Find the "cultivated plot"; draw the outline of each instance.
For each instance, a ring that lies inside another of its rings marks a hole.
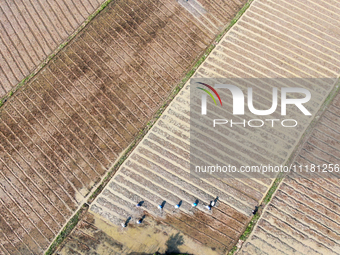
[[[339,205],[340,201],[339,194],[339,159],[339,132],[340,96],[338,95],[326,111],[297,156],[295,161],[296,171],[287,175],[278,189],[275,195],[264,211],[254,231],[242,248],[239,254],[336,254],[340,254],[340,224]],[[316,166],[313,173],[312,165]],[[305,173],[308,166],[309,172]],[[327,173],[322,170],[327,170]]]
[[[114,230],[119,232],[127,229],[123,239],[111,233],[111,237],[127,249],[136,252],[148,252],[152,250],[152,244],[134,246],[130,241],[136,236],[142,239],[147,235],[143,227],[135,222],[146,214],[145,222],[150,225],[160,223],[170,227],[171,231],[178,231],[183,237],[183,245],[178,247],[181,252],[190,252],[196,246],[195,254],[223,254],[235,244],[249,221],[255,206],[260,203],[274,179],[225,179],[211,178],[205,179],[191,178],[189,170],[189,89],[188,84],[174,100],[149,133],[142,141],[91,206],[88,215],[93,218],[103,217],[108,223],[102,227],[114,226]],[[331,78],[328,82],[320,82],[315,84],[307,83],[302,85],[313,93],[310,110],[314,116],[334,86],[339,73],[339,54],[338,39],[333,30],[338,30],[339,22],[331,4],[315,1],[309,1],[304,4],[298,1],[270,1],[260,0],[254,2],[243,16],[221,41],[200,67],[194,77],[213,78]],[[224,150],[230,150],[230,160],[237,162],[243,158],[257,162],[261,162],[261,157],[274,164],[285,164],[313,117],[300,122],[298,129],[283,129],[278,132],[273,129],[257,129],[252,132],[253,139],[249,140],[247,132],[239,128],[230,131],[230,135],[224,138]],[[271,86],[262,86],[256,92],[256,104],[265,106],[264,100],[271,97]],[[218,195],[220,204],[210,212],[204,207]],[[86,254],[86,250],[66,243],[62,251],[73,248],[78,252]],[[82,242],[80,235],[71,235],[72,243]],[[145,201],[145,207],[136,209],[136,204],[140,201]],[[201,202],[192,211],[192,203],[197,199]],[[160,251],[166,251],[166,241]],[[122,227],[128,218],[127,228]],[[161,212],[157,206],[164,204]],[[174,208],[182,200],[180,208]],[[230,106],[232,98],[225,103]]]
[[[103,1],[99,0],[86,0],[80,1],[76,0],[48,1],[44,0],[34,1],[23,1],[8,0],[0,2],[0,87],[0,98],[9,91],[36,68],[62,43],[98,8]]]
[[[213,4],[204,1],[198,6],[206,6],[204,14],[189,3],[163,0],[159,1],[148,1],[114,1],[102,12],[30,81],[12,96],[0,110],[0,190],[1,194],[0,203],[0,252],[8,254],[42,254],[64,225],[83,202],[95,184],[101,180],[119,156],[129,145],[173,89],[190,69],[195,61],[234,15],[234,9],[241,9],[242,3],[233,3],[224,11],[218,11],[213,15],[214,10],[219,10],[223,3]],[[88,4],[77,1],[77,7]],[[73,16],[65,12],[68,17]]]

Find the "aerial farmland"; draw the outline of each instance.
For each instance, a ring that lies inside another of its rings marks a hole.
[[[215,1],[196,0],[84,1],[21,1],[7,0],[0,3],[0,234],[0,254],[203,254],[340,254],[339,219],[339,104],[340,3],[336,1],[221,0]],[[259,175],[245,171],[200,173],[193,171],[195,165],[217,165],[230,164],[236,169],[262,169],[263,165],[290,170]],[[235,94],[216,89],[220,83],[231,84],[244,94],[248,107],[243,115],[235,114]],[[250,102],[258,113],[271,107],[277,89],[277,107],[267,116],[260,116],[251,111]],[[203,126],[212,116],[224,125]],[[202,111],[204,95],[206,90],[208,115]],[[270,117],[272,125],[252,126],[255,121],[265,123]],[[288,104],[287,113],[279,110]],[[295,120],[296,126],[284,125]],[[249,88],[253,88],[251,102]]]

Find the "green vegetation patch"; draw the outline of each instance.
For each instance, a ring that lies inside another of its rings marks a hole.
[[[45,255],[52,255],[55,250],[72,231],[78,223],[83,213],[86,212],[88,207],[86,205],[82,205],[84,206],[76,212],[76,213],[70,220],[62,230],[50,246],[46,252]]]

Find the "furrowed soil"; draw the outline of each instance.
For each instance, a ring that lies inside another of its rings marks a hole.
[[[74,33],[87,18],[97,10],[103,1],[95,0],[86,0],[82,1],[74,0],[66,0],[58,1],[54,0],[48,1],[44,0],[38,1],[11,1],[2,1],[0,4],[0,59],[1,63],[0,76],[0,97],[2,97],[32,72],[70,36]]]
[[[199,123],[189,119],[195,113],[189,110],[200,107],[199,101],[191,100],[189,82],[181,90],[148,133],[129,156],[102,191],[90,205],[86,217],[94,219],[91,223],[95,233],[103,231],[112,244],[102,243],[80,224],[58,250],[62,254],[89,254],[93,253],[134,254],[148,254],[172,252],[194,254],[225,254],[235,246],[253,216],[253,210],[263,201],[277,174],[264,178],[252,178],[246,173],[238,173],[232,176],[211,176],[204,178],[190,171],[190,156],[214,164],[221,151],[225,152],[223,160],[237,166],[268,164],[278,166],[286,164],[327,97],[337,83],[339,76],[339,50],[337,34],[339,22],[336,2],[307,1],[302,3],[294,0],[276,1],[254,0],[246,12],[221,40],[192,77],[199,78],[329,78],[314,80],[301,80],[295,85],[309,90],[313,95],[307,107],[313,116],[304,116],[297,109],[288,114],[299,121],[297,128],[226,128],[225,132],[217,132],[211,127],[199,131]],[[320,177],[317,191],[304,189],[305,184],[300,184],[294,181],[287,183],[277,206],[265,212],[254,234],[244,247],[244,254],[312,254],[316,251],[326,254],[338,254],[337,226],[338,214],[336,210],[338,180],[323,181]],[[264,82],[254,89],[254,102],[258,108],[269,109],[274,85]],[[227,118],[240,121],[254,117],[248,113],[241,117],[231,115],[232,99],[230,93],[221,93],[224,106],[219,108],[218,113]],[[311,162],[332,159],[321,148],[311,154],[304,152],[303,158]],[[317,137],[337,133],[336,114],[327,125],[330,129],[322,129]],[[313,228],[302,222],[295,215],[303,217],[305,207],[310,215],[305,221],[318,220]],[[190,127],[198,133],[200,139],[194,140],[196,147],[191,152]],[[189,0],[186,9],[195,15],[201,8]],[[209,212],[205,206],[219,196],[218,204]],[[207,28],[214,26],[213,15],[210,20],[200,23]],[[207,136],[211,136],[217,133],[213,145]],[[215,13],[226,9],[216,4]],[[196,199],[200,201],[196,208],[191,208]],[[139,201],[144,201],[143,207],[135,207]],[[333,196],[326,199],[326,189]],[[145,215],[142,225],[136,222]],[[279,113],[275,113],[277,119],[283,118]],[[247,86],[242,83],[241,88],[246,91]],[[128,219],[127,228],[121,227]],[[287,87],[284,82],[277,87]],[[162,210],[157,207],[161,204],[165,205]],[[332,155],[338,155],[335,147]],[[169,63],[181,62],[171,59]],[[312,214],[314,208],[319,214]],[[86,238],[78,233],[86,233]],[[328,226],[334,228],[327,232]],[[180,208],[174,208],[181,202]]]
[[[153,1],[114,1],[94,19],[32,79],[7,100],[0,110],[0,208],[0,253],[11,254],[42,254],[75,211],[85,202],[85,198],[102,179],[118,158],[128,147],[136,136],[167,98],[172,90],[183,78],[197,60],[243,5],[245,1],[216,2],[202,1],[202,3],[169,0]],[[212,231],[212,235],[216,235],[216,250],[231,243],[224,244],[223,238],[227,236],[227,227],[224,232]],[[43,45],[47,48],[28,70],[40,62],[53,46]],[[182,220],[170,224],[181,227]],[[7,83],[14,85],[21,76]],[[12,11],[16,11],[14,4],[10,4]],[[66,7],[62,3],[58,2],[62,8]],[[10,70],[4,69],[10,76]],[[78,21],[82,20],[78,13]],[[81,4],[87,6],[86,1]],[[31,11],[35,7],[29,6]]]
[[[333,167],[338,164],[339,150],[339,126],[338,117],[340,113],[340,95],[337,95],[327,109],[296,157],[294,164],[297,170],[288,174],[279,187],[272,200],[268,205],[265,210],[252,234],[242,248],[239,254],[266,254],[270,252],[277,254],[339,254],[340,250],[340,246],[339,227],[340,223],[339,206],[340,201],[339,194],[339,169]],[[312,164],[316,167],[314,172],[306,172],[304,168],[308,166],[310,170]],[[332,163],[331,167],[325,166]],[[317,165],[321,167],[319,172]],[[328,169],[325,173],[322,171]],[[302,166],[303,170],[299,171]]]

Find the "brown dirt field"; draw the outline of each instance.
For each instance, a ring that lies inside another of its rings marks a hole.
[[[255,251],[259,254],[270,251],[275,254],[339,254],[340,250],[340,242],[339,229],[340,223],[339,206],[340,202],[339,191],[339,172],[332,172],[324,173],[322,172],[308,173],[298,171],[287,174],[272,200],[265,210],[259,221],[259,223],[250,237],[243,246],[239,254],[251,254]],[[338,117],[340,113],[340,95],[337,95],[329,107],[324,113],[308,139],[297,156],[295,163],[297,167],[306,165],[339,164],[339,126]]]
[[[95,218],[95,226],[102,231],[106,230],[116,243],[120,243],[123,247],[120,251],[105,244],[88,245],[88,252],[81,245],[76,246],[82,227],[78,226],[58,252],[62,254],[72,253],[77,254],[105,253],[104,248],[118,254],[140,253],[152,254],[156,251],[163,253],[168,249],[166,236],[182,235],[182,245],[177,246],[178,252],[197,254],[224,254],[236,244],[252,216],[252,212],[265,196],[275,178],[250,178],[244,173],[239,173],[238,178],[219,178],[213,175],[208,178],[196,178],[196,174],[190,175],[190,166],[189,155],[216,164],[216,157],[221,155],[220,151],[226,151],[224,160],[238,166],[246,164],[253,165],[267,164],[285,165],[313,118],[292,112],[291,117],[299,120],[298,128],[292,129],[264,127],[260,129],[236,128],[221,132],[215,137],[213,143],[205,138],[215,132],[212,128],[197,131],[202,139],[195,141],[196,148],[190,152],[190,106],[199,108],[199,102],[189,98],[190,85],[188,83],[175,98],[156,123],[135,149],[98,196],[91,204],[87,217]],[[326,8],[318,9],[319,3],[312,0],[304,4],[312,4],[320,15],[333,17],[331,22],[319,18],[315,13],[312,17],[295,0],[279,1],[255,0],[247,11],[219,43],[196,72],[194,77],[213,78],[280,78],[314,78],[327,77],[331,79],[313,82],[306,80],[295,85],[311,90],[312,98],[307,107],[314,116],[335,85],[339,75],[339,48],[336,36],[332,31],[338,31],[338,20],[330,5]],[[303,187],[293,184],[287,184],[282,201],[288,201],[289,195],[298,197],[266,213],[258,228],[258,231],[244,247],[250,247],[244,254],[281,254],[290,253],[301,254],[314,252],[319,243],[323,249],[321,241],[333,246],[336,242],[315,231],[291,216],[299,210],[287,212],[291,208],[315,208],[321,215],[324,211],[322,205],[333,207],[329,201],[321,205],[314,201],[322,195],[307,192]],[[273,84],[265,82],[255,87],[256,106],[267,108],[270,101]],[[210,212],[204,206],[217,196],[220,198],[218,206]],[[323,222],[331,222],[340,215],[332,208],[330,213],[324,217]],[[334,179],[324,183],[328,190],[337,190],[338,182]],[[227,118],[241,119],[241,117],[233,117],[228,110],[221,108],[218,113]],[[228,108],[232,106],[231,94],[221,93]],[[199,7],[189,1],[187,9],[194,14],[198,11]],[[147,215],[145,225],[137,225],[136,221],[144,214]],[[201,23],[204,27],[209,28],[217,23],[213,20]],[[302,156],[307,160],[315,160],[315,155],[307,152]],[[191,205],[197,198],[200,202],[194,213]],[[132,218],[127,228],[120,227],[130,216]],[[139,209],[135,205],[140,201],[145,201],[145,207]],[[166,201],[162,212],[156,207]],[[312,194],[311,201],[307,202],[307,194]],[[182,200],[180,209],[173,208]],[[246,113],[244,118],[252,118],[252,114]],[[305,234],[298,229],[305,229],[309,232]],[[250,84],[241,84],[244,90]],[[155,225],[163,227],[167,231],[158,229]],[[323,152],[322,157],[332,159]],[[327,134],[337,131],[327,129]],[[279,87],[287,87],[282,81]],[[335,191],[332,198],[337,201]],[[282,118],[280,114],[275,113],[277,118]],[[302,240],[297,242],[295,235]],[[198,130],[194,121],[193,128]],[[337,130],[332,124],[327,125]],[[213,12],[217,15],[219,8]],[[284,245],[290,241],[292,245]],[[324,223],[318,222],[318,227]],[[333,236],[338,234],[335,230]],[[308,244],[309,237],[312,241]]]
[[[215,37],[242,6],[244,1],[232,3],[232,8],[217,12],[221,3],[204,2],[206,9],[205,14],[196,6],[183,2],[170,1],[140,1],[114,1],[101,13],[80,33],[29,82],[16,92],[0,109],[0,166],[2,170],[0,177],[1,208],[0,221],[0,252],[7,254],[42,254],[63,226],[109,169],[168,96],[170,92],[181,80]],[[36,47],[41,53],[26,71],[32,70],[52,49],[56,40],[46,32],[46,42],[42,48]],[[80,12],[72,8],[78,15],[71,15],[65,11],[65,15],[79,22],[81,18]],[[7,13],[18,11],[14,5],[2,2],[1,9],[8,5],[12,7]],[[65,1],[56,3],[52,1],[49,5],[66,8]],[[24,73],[10,80],[8,84],[15,84]],[[36,5],[24,4],[32,13]],[[81,4],[76,1],[85,13],[86,1]],[[77,23],[67,26],[67,20],[61,27],[70,28]],[[23,26],[34,25],[27,19]],[[43,42],[45,38],[39,37],[36,41]],[[4,91],[8,91],[11,87],[4,87]],[[39,16],[33,16],[37,23]],[[11,76],[11,71],[3,69]],[[45,30],[52,29],[52,25]],[[54,13],[58,16],[63,13]],[[24,12],[24,16],[30,13]]]
[[[1,63],[0,74],[0,97],[2,97],[33,71],[36,68],[62,43],[79,28],[79,27],[100,5],[104,1],[94,0],[87,0],[81,1],[77,0],[49,1],[44,0],[20,1],[8,0],[10,1],[1,1],[0,6],[0,59]]]
[[[131,225],[127,230],[120,227],[108,225],[97,215],[91,212],[87,212],[76,228],[63,244],[59,248],[56,254],[89,254],[92,252],[99,254],[106,254],[110,252],[113,254],[133,254],[138,250],[137,254],[154,254],[155,251],[163,252],[186,252],[189,254],[224,254],[226,250],[230,249],[233,245],[232,238],[227,237],[229,235],[233,236],[235,231],[223,223],[216,220],[215,212],[211,215],[202,214],[199,210],[195,211],[189,216],[184,213],[180,213],[174,217],[166,217],[160,222],[147,212],[143,210],[139,212],[135,212],[134,220],[143,215],[147,216],[140,226]],[[176,242],[170,242],[174,236],[178,236],[180,241]],[[130,248],[133,241],[135,247]],[[207,224],[212,224],[210,228]],[[116,201],[119,201],[116,196]]]

